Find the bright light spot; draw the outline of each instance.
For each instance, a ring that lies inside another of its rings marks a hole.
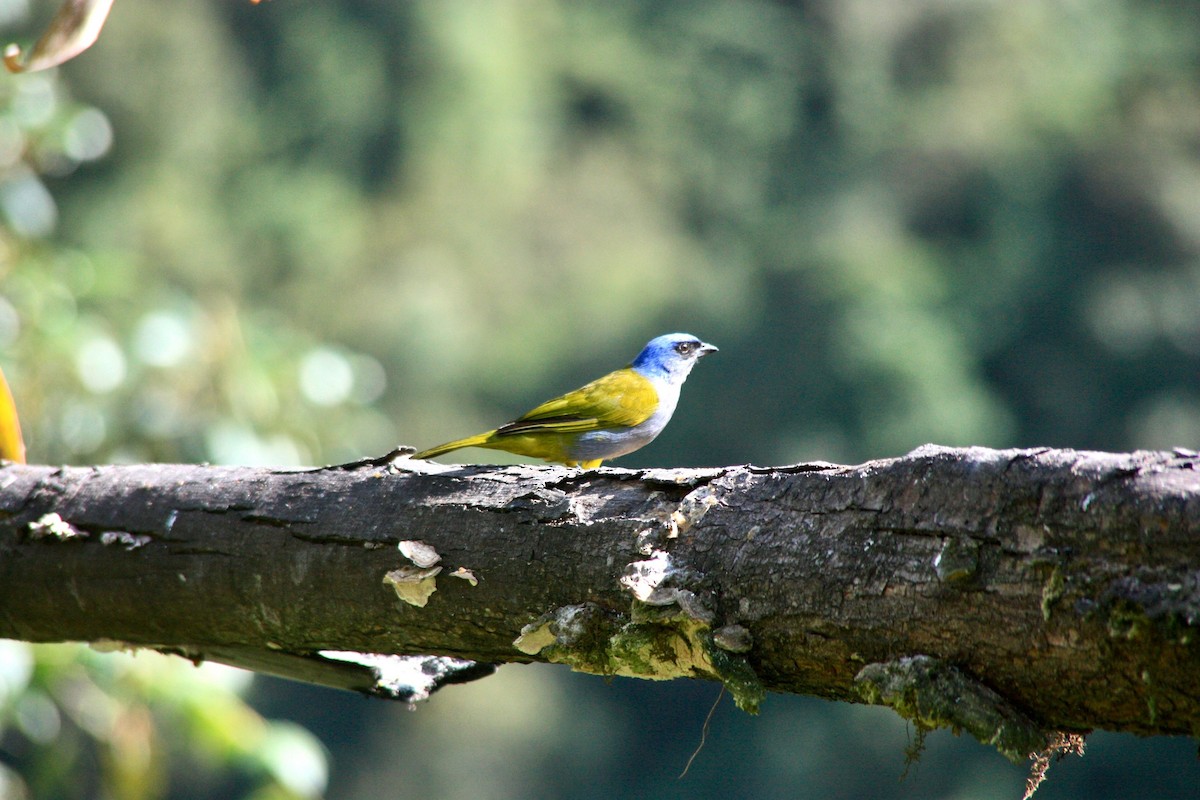
[[[190,328],[178,315],[167,312],[158,311],[145,315],[139,324],[134,336],[133,348],[137,355],[143,362],[156,367],[168,367],[177,365],[185,359],[191,351],[193,343]]]
[[[109,450],[106,454],[107,463],[127,465],[144,463],[151,458],[145,450],[133,447],[119,447]]]
[[[253,682],[255,673],[250,671],[210,661],[200,663],[197,669],[201,677],[212,685],[217,686],[234,693],[241,694],[245,692]]]
[[[315,797],[324,792],[328,778],[328,764],[322,745],[310,732],[294,724],[274,722],[269,730],[260,750],[261,756],[267,768],[279,782],[296,794],[307,797]]]
[[[86,341],[76,354],[76,369],[82,383],[90,391],[97,394],[107,393],[119,387],[126,377],[126,360],[119,346],[110,338],[103,336],[97,336]]]
[[[91,404],[74,403],[67,406],[63,413],[60,425],[60,434],[65,444],[75,453],[89,453],[97,449],[103,442],[106,436],[106,425],[104,415]]]
[[[30,797],[31,795],[22,778],[14,771],[8,768],[2,763],[0,763],[0,798],[21,798]]]
[[[13,713],[17,727],[30,739],[39,744],[49,744],[57,737],[61,728],[61,719],[57,706],[45,693],[35,690],[28,690],[17,700]]]
[[[322,347],[315,349],[305,356],[301,362],[299,380],[302,393],[313,403],[323,406],[333,406],[346,401],[354,387],[354,371],[349,361],[341,354],[331,349]]]
[[[303,463],[303,456],[298,445],[290,438],[281,434],[262,439],[250,428],[229,421],[212,425],[206,436],[207,449],[212,461],[219,464],[251,466],[297,466]]]
[[[358,355],[353,358],[354,384],[353,398],[355,402],[364,405],[369,405],[379,399],[383,394],[387,387],[386,371],[377,359],[367,355]]]
[[[0,707],[4,707],[27,686],[33,671],[33,657],[29,645],[11,640],[0,640]]]
[[[1145,348],[1156,333],[1156,324],[1153,303],[1144,290],[1131,282],[1112,278],[1103,280],[1093,293],[1089,303],[1088,316],[1094,334],[1105,345],[1116,352],[1131,354]]]
[[[89,108],[77,113],[69,124],[63,136],[63,149],[68,156],[77,161],[87,161],[99,158],[108,152],[113,142],[113,130],[107,117],[97,109]]]
[[[29,14],[29,5],[27,0],[3,0],[0,3],[0,25],[5,26],[9,26],[25,21]],[[0,792],[0,797],[6,797],[7,795]]]
[[[0,207],[15,232],[21,236],[36,237],[48,235],[56,225],[58,212],[52,196],[38,178],[32,173],[22,168],[13,170],[8,179],[0,187]]]
[[[1161,297],[1158,310],[1161,322],[1163,333],[1179,348],[1190,355],[1200,355],[1200,321],[1196,312],[1200,305],[1200,287],[1193,282],[1177,281],[1176,285],[1166,288]]]
[[[47,124],[52,120],[57,104],[54,78],[49,73],[25,73],[20,80],[14,81],[17,90],[11,106],[16,117],[26,127],[39,127]]]
[[[1156,396],[1142,403],[1130,416],[1129,428],[1133,445],[1140,449],[1166,450],[1175,447],[1194,449],[1200,446],[1200,397],[1169,393]]]

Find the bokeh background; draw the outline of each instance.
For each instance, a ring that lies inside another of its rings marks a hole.
[[[721,346],[690,378],[675,420],[655,444],[618,462],[626,467],[863,460],[897,455],[923,443],[1122,449],[1200,447],[1200,12],[1188,0],[968,0],[753,2],[746,0],[332,0],[285,2],[118,0],[98,46],[56,72],[0,77],[0,356],[22,414],[31,461],[75,464],[158,460],[311,465],[379,454],[400,443],[424,446],[486,428],[630,359],[651,335],[682,329]],[[755,719],[722,702],[689,775],[679,778],[717,693],[716,685],[605,680],[547,666],[505,667],[496,678],[446,691],[416,709],[159,657],[0,642],[0,798],[608,798],[612,797],[1019,798],[1026,773],[974,741],[933,733],[918,764],[904,766],[915,733],[889,711],[774,695]],[[1038,798],[1197,797],[1200,783],[1195,741],[1092,735],[1086,757],[1055,765]],[[41,0],[0,0],[0,33],[25,43],[55,9]],[[504,454],[467,450],[462,459],[504,460]]]

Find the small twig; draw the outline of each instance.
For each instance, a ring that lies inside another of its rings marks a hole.
[[[1029,800],[1044,781],[1052,758],[1057,761],[1071,754],[1083,757],[1085,745],[1085,738],[1083,734],[1055,731],[1050,734],[1045,748],[1029,755],[1033,762],[1022,800]]]
[[[340,464],[324,466],[305,471],[310,472],[341,471],[349,471],[374,467],[384,467],[389,465],[398,458],[415,453],[416,448],[405,445],[400,445],[383,456],[364,458]]]

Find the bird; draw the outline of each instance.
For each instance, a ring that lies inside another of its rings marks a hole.
[[[719,349],[687,333],[670,333],[651,339],[629,365],[614,371],[579,388],[541,404],[516,419],[493,430],[442,444],[414,454],[413,459],[427,459],[467,447],[496,449],[585,469],[598,468],[602,462],[634,451],[651,442],[662,431],[674,413],[682,385],[699,359]]]

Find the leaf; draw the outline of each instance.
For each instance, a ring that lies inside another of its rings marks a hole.
[[[25,463],[25,446],[22,438],[16,406],[2,371],[0,369],[0,458],[20,463]]]
[[[96,41],[110,11],[113,0],[65,0],[43,35],[34,46],[30,55],[22,62],[22,49],[16,44],[9,44],[4,53],[4,64],[11,73],[37,71],[57,66],[78,55],[88,48]]]

